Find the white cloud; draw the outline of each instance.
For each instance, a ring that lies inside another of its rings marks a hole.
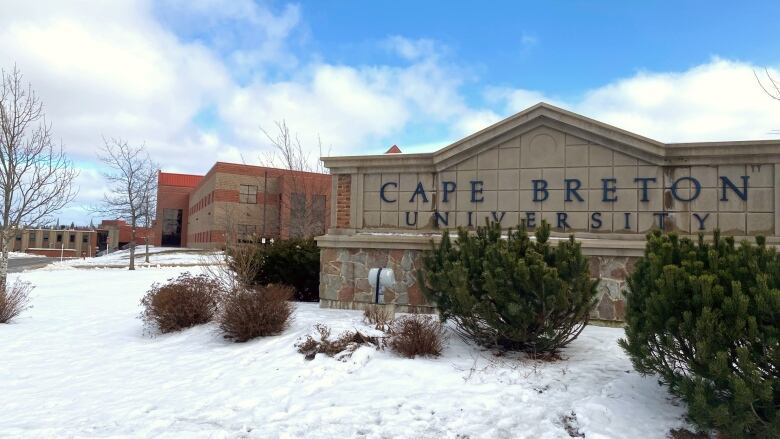
[[[76,2],[65,8],[65,2],[36,2],[37,8],[23,7],[5,16],[0,23],[0,51],[3,59],[17,64],[45,103],[48,120],[52,122],[56,134],[63,139],[67,151],[77,158],[92,160],[103,135],[125,138],[135,143],[146,142],[151,152],[160,155],[165,161],[183,157],[184,148],[198,139],[198,128],[192,124],[192,118],[206,102],[214,99],[230,82],[223,67],[209,51],[197,44],[183,44],[149,17],[145,4],[135,5],[122,2],[77,8]]]
[[[780,128],[780,105],[765,94],[755,79],[753,71],[761,68],[744,62],[716,59],[682,72],[668,73],[640,72],[633,76],[586,92],[582,99],[566,102],[546,98],[542,93],[525,90],[493,90],[493,99],[503,97],[509,112],[513,113],[543,100],[626,130],[664,142],[682,142],[740,140],[778,138],[772,131]],[[776,77],[780,77],[778,70],[769,70]]]

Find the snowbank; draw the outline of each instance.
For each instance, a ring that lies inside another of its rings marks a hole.
[[[453,335],[441,358],[406,360],[390,352],[361,347],[347,363],[320,355],[308,362],[293,347],[318,322],[327,322],[335,331],[362,327],[360,312],[321,309],[315,304],[298,304],[292,327],[282,335],[238,345],[225,341],[211,324],[174,334],[154,337],[145,336],[139,319],[138,301],[151,284],[197,268],[143,269],[133,272],[116,269],[33,271],[18,275],[36,284],[32,299],[34,306],[11,325],[0,325],[0,437],[37,438],[82,437],[203,437],[296,438],[300,437],[529,438],[569,438],[561,419],[574,412],[579,430],[589,438],[663,438],[670,428],[684,426],[683,410],[653,378],[640,378],[615,342],[623,334],[621,329],[590,327],[563,353],[569,361],[538,363],[525,359],[499,358],[468,345]]]
[[[161,247],[149,246],[150,261],[147,265],[145,261],[145,246],[137,246],[135,258],[136,266],[179,265],[185,266],[190,265],[197,265],[210,262],[219,252],[196,249]],[[66,260],[52,265],[50,269],[56,270],[65,267],[82,267],[86,268],[103,267],[123,267],[129,265],[130,249],[113,252],[107,255],[83,259],[79,258]]]

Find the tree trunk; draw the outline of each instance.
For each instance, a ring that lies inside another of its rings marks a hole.
[[[145,238],[145,261],[148,265],[149,261],[149,240],[148,236],[146,237]]]
[[[6,239],[7,233],[6,231],[2,231],[0,235],[0,295],[4,295],[7,291],[8,262],[9,255],[8,244],[8,240]]]
[[[135,226],[132,226],[131,231],[130,253],[129,264],[129,270],[135,270],[134,257],[135,259]]]

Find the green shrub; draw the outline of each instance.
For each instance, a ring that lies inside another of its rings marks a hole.
[[[320,253],[315,241],[310,238],[305,239],[299,239],[277,240],[270,244],[253,243],[255,249],[254,256],[255,264],[239,264],[229,257],[229,263],[234,271],[238,272],[242,271],[242,267],[234,267],[234,265],[251,265],[255,275],[250,277],[252,283],[257,286],[263,286],[269,284],[282,284],[292,286],[295,290],[294,299],[300,301],[319,301],[319,287]]]
[[[619,342],[629,355],[637,371],[643,374],[658,374],[671,391],[687,402],[690,418],[702,429],[717,429],[731,438],[780,438],[780,332],[777,326],[780,321],[780,255],[766,246],[764,237],[756,238],[757,246],[744,241],[736,247],[732,237],[723,238],[716,232],[712,243],[708,243],[700,236],[698,242],[656,231],[648,235],[645,252],[628,281],[626,320],[626,338]]]
[[[493,223],[477,228],[475,235],[464,229],[459,229],[457,245],[453,245],[447,232],[443,235],[441,243],[423,257],[423,269],[418,272],[419,282],[424,293],[437,304],[443,319],[453,320],[459,333],[481,345],[537,353],[553,353],[576,338],[582,330],[595,303],[597,281],[590,280],[587,262],[574,238],[562,241],[554,248],[548,241],[550,228],[544,221],[536,232],[536,241],[530,239],[523,223],[517,231],[509,230],[506,238],[502,238],[500,224]]]

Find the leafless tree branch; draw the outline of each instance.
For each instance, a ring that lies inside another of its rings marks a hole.
[[[754,71],[754,75],[756,79],[760,86],[767,95],[776,100],[780,100],[780,80],[774,79],[770,72],[768,68],[765,68],[764,71],[766,78],[763,82],[756,71]]]
[[[134,270],[136,230],[139,226],[149,227],[154,216],[154,208],[156,193],[157,166],[151,159],[144,145],[138,146],[132,146],[125,140],[113,138],[109,139],[104,138],[104,144],[99,155],[99,160],[106,166],[107,171],[102,174],[109,187],[103,198],[101,205],[92,210],[114,218],[124,220],[131,226],[130,258],[129,269]]]
[[[60,145],[55,145],[52,139],[51,125],[46,122],[43,105],[30,84],[24,84],[22,74],[15,66],[11,72],[0,71],[0,189],[2,222],[0,234],[0,291],[6,291],[8,251],[17,229],[26,224],[41,224],[50,221],[53,214],[63,209],[75,198],[78,191],[72,187],[78,173]]]

